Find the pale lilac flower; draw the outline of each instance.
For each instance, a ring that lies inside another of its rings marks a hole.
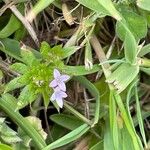
[[[54,90],[54,92],[51,97],[51,99],[50,97],[51,101],[56,101],[56,102],[61,109],[63,106],[63,98],[66,98],[67,96],[67,94],[58,87],[57,86]]]
[[[66,91],[66,86],[64,82],[65,82],[71,77],[67,75],[61,75],[59,71],[56,69],[54,69],[54,74],[53,72],[54,76],[54,80],[48,85],[53,88],[54,88],[58,86],[60,89],[60,90],[65,91]]]

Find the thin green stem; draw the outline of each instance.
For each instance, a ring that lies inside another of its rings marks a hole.
[[[91,121],[85,117],[73,108],[65,102],[64,101],[64,106],[68,111],[69,109],[69,113],[70,112],[80,119],[86,123],[91,126]]]

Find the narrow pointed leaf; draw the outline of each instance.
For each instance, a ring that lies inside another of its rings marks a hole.
[[[56,149],[57,148],[67,144],[77,139],[87,132],[90,128],[91,127],[86,124],[84,124],[82,125],[66,135],[52,143],[43,149],[44,150]]]

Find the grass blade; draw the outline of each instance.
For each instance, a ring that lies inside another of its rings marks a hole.
[[[139,100],[137,87],[135,87],[135,94],[136,104],[137,116],[139,124],[140,130],[144,143],[144,144],[147,149],[147,145],[145,133],[143,123],[143,119],[141,113],[140,103]]]
[[[91,127],[86,124],[84,124],[82,125],[66,135],[52,143],[43,149],[44,150],[50,150],[55,149],[62,146],[67,144],[77,139],[87,132],[90,128]]]

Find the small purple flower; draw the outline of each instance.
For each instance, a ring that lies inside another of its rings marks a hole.
[[[52,100],[50,101],[56,101],[56,102],[61,109],[63,106],[63,98],[66,98],[67,96],[67,95],[64,91],[60,91],[62,90],[58,87],[57,86],[54,90],[54,93],[52,95],[50,99]]]
[[[61,75],[59,71],[56,69],[54,69],[54,74],[53,72],[54,76],[54,80],[48,85],[53,88],[54,88],[58,86],[60,89],[60,90],[65,91],[66,91],[66,86],[64,82],[65,82],[71,77],[67,75]]]
[[[61,109],[63,106],[63,99],[67,97],[67,96],[66,92],[65,94],[66,88],[65,82],[71,77],[67,75],[61,75],[59,71],[56,69],[54,69],[54,74],[53,72],[54,76],[54,80],[50,82],[52,83],[49,84],[49,86],[53,88],[54,92],[51,97],[50,100],[52,101],[56,101],[56,102]]]

